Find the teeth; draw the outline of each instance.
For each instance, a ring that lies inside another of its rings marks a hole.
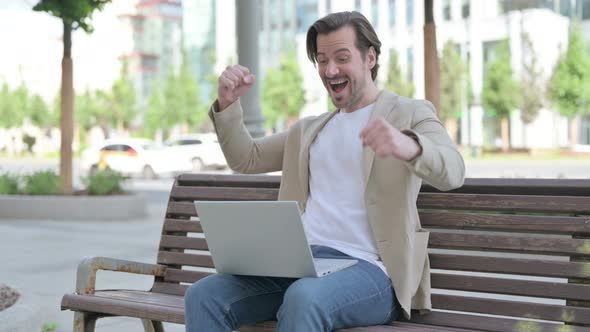
[[[341,84],[347,82],[347,80],[345,79],[339,79],[341,80],[337,80],[329,81],[330,84]]]

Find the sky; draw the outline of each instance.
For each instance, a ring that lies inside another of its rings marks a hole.
[[[0,0],[0,48],[0,84],[7,83],[13,88],[24,82],[30,90],[41,95],[50,103],[58,92],[61,81],[61,60],[63,53],[61,21],[46,13],[32,11],[32,8],[37,1],[33,0]],[[91,36],[82,31],[75,31],[73,35],[74,85],[78,93],[87,87],[92,90],[109,88],[113,81],[118,75],[120,67],[118,57],[121,53],[122,41],[118,36],[117,4],[105,6],[103,12],[95,13],[93,19],[95,31]],[[130,0],[118,0],[123,3]]]

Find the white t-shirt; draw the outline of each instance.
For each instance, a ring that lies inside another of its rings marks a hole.
[[[310,148],[309,176],[310,194],[307,201],[306,210],[302,217],[307,238],[312,245],[320,245],[330,247],[356,258],[366,260],[377,265],[387,273],[383,264],[380,259],[377,248],[368,219],[368,215],[364,199],[365,190],[363,172],[363,151],[362,142],[359,136],[361,131],[366,126],[374,107],[374,103],[350,113],[339,112],[329,121],[319,133]]]

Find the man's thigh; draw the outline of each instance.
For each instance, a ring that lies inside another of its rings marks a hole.
[[[333,329],[349,327],[381,324],[397,318],[399,310],[391,282],[386,274],[376,265],[361,260],[353,266],[320,278],[305,278],[295,281],[289,288],[284,296],[284,302],[293,301],[299,301],[308,302],[310,309],[315,306],[331,317]],[[280,315],[289,314],[286,312],[281,312]]]
[[[296,279],[252,276],[244,276],[224,274],[214,274],[199,281],[199,286],[212,294],[209,298],[217,304],[230,319],[234,322],[235,326],[240,326],[246,324],[250,324],[261,321],[276,319],[276,313],[281,304],[286,290]]]

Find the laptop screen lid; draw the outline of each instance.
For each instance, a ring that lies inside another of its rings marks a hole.
[[[298,278],[317,275],[308,243],[304,231],[297,202],[293,201],[194,201],[197,210],[209,249],[217,272],[222,273],[245,275],[288,277]]]

